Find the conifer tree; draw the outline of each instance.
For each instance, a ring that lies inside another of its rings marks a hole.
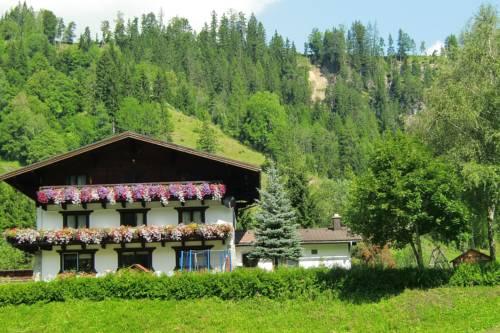
[[[216,153],[218,149],[218,145],[217,134],[215,130],[211,127],[208,121],[204,121],[199,131],[199,137],[197,141],[197,149],[210,153]]]
[[[307,170],[303,169],[297,169],[291,168],[288,173],[288,178],[286,184],[291,204],[295,209],[297,214],[298,222],[302,227],[312,227],[318,224],[319,220],[318,212],[315,202],[311,197],[308,185],[308,180],[305,174]]]
[[[289,260],[296,260],[300,257],[301,253],[300,241],[297,234],[295,220],[296,222],[296,216],[281,180],[281,178],[273,163],[268,170],[268,185],[266,190],[259,190],[261,199],[258,202],[260,210],[256,216],[257,226],[255,232],[256,239],[255,248],[251,255],[252,258],[272,259],[274,267]]]

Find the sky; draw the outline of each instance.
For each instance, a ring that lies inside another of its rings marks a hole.
[[[163,13],[165,21],[174,16],[180,16],[188,18],[193,28],[198,31],[209,19],[212,10],[221,13],[231,9],[249,14],[253,12],[264,25],[269,36],[276,31],[294,42],[299,50],[303,50],[304,43],[312,29],[316,27],[322,31],[340,25],[348,26],[357,19],[365,23],[370,22],[376,24],[380,34],[386,40],[389,33],[395,37],[399,28],[404,29],[415,41],[418,47],[423,40],[430,54],[435,49],[439,49],[447,35],[452,33],[459,34],[484,0],[420,0],[416,1],[396,0],[276,0],[123,0],[26,0],[27,4],[37,9],[43,8],[52,10],[57,16],[65,18],[65,22],[73,21],[77,22],[77,33],[81,32],[88,25],[95,34],[99,29],[101,20],[113,21],[118,11],[122,12],[126,18],[140,15],[148,12]],[[17,4],[20,0],[0,0],[0,14]],[[488,1],[500,9],[499,0]]]

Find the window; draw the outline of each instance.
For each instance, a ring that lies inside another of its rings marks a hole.
[[[85,175],[72,175],[67,177],[67,185],[86,185],[87,183],[87,176]]]
[[[193,223],[205,223],[205,210],[209,207],[177,207],[175,208],[178,212],[178,224],[182,223],[186,224]]]
[[[92,211],[63,211],[65,212],[60,212],[63,216],[63,228],[72,228],[76,229],[89,228],[89,216]]]
[[[137,227],[143,225],[147,225],[147,213],[150,209],[121,209],[123,210],[118,210],[120,214],[120,225],[125,226]]]
[[[95,252],[98,250],[88,250],[84,251],[66,251],[64,252],[60,251],[60,272],[86,272],[88,273],[95,272],[94,260],[95,258]]]
[[[190,267],[193,270],[202,270],[207,269],[209,264],[210,250],[212,246],[194,246],[192,247],[173,247],[176,253],[176,269],[180,269],[189,270]]]
[[[318,254],[318,250],[316,249],[312,249],[311,252],[312,255],[317,255]]]
[[[242,256],[242,262],[244,267],[256,267],[258,263],[258,259],[253,259],[249,257],[249,253],[244,253]]]
[[[134,249],[115,249],[118,253],[118,268],[130,267],[135,264],[138,264],[150,270],[153,270],[152,265],[152,252],[155,248],[138,248]]]

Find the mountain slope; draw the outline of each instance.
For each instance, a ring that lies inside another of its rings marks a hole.
[[[219,150],[214,154],[259,166],[263,164],[265,160],[264,155],[247,147],[238,141],[225,134],[217,127],[212,125],[216,132],[218,137]],[[193,117],[188,116],[171,108],[170,112],[172,119],[173,126],[172,139],[173,143],[196,149],[196,144],[200,134],[198,132],[203,122]]]

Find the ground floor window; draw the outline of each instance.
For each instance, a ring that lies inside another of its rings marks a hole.
[[[60,251],[60,272],[83,272],[90,273],[95,272],[95,254],[96,250],[88,250],[84,251]]]
[[[122,268],[129,267],[135,264],[138,264],[150,270],[153,270],[152,263],[152,252],[155,248],[146,248],[128,249],[115,249],[118,253],[118,268]]]
[[[252,258],[251,258],[249,253],[244,253],[242,256],[242,262],[244,267],[256,267],[258,263],[258,259]]]

